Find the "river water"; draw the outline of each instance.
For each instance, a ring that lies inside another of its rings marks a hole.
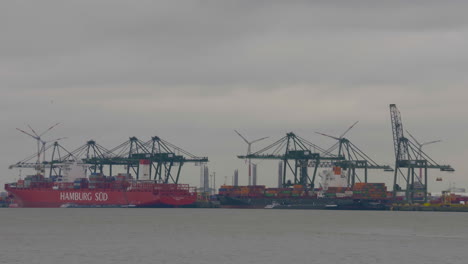
[[[271,264],[316,263],[367,263],[424,264],[437,263],[468,264],[468,213],[365,211],[280,210],[218,209],[139,209],[135,208],[109,209],[95,209],[60,208],[56,209],[0,209],[0,263],[81,263],[203,263],[210,264],[233,263],[267,263]]]

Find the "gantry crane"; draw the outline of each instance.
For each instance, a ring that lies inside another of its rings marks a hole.
[[[108,165],[111,176],[112,174],[112,166],[122,165],[126,167],[127,173],[134,172],[138,178],[140,167],[140,160],[148,160],[150,164],[149,171],[150,179],[163,183],[178,183],[182,166],[186,163],[193,162],[208,162],[208,157],[198,157],[154,135],[149,141],[144,142],[135,137],[131,137],[126,141],[116,147],[109,150],[103,155],[85,159],[82,162],[90,164]],[[178,167],[177,172],[173,174],[172,169]]]
[[[337,156],[343,158],[343,160],[335,161],[333,165],[346,169],[348,173],[347,178],[349,187],[353,187],[356,181],[357,174],[356,173],[356,169],[364,169],[364,182],[367,183],[368,181],[368,169],[381,169],[385,171],[394,171],[391,167],[387,165],[380,165],[372,159],[365,153],[355,145],[346,138],[344,136],[359,122],[357,121],[352,125],[343,133],[338,137],[331,136],[323,133],[317,132],[315,133],[334,139],[338,141],[328,149],[327,152],[330,153],[337,150]]]
[[[393,187],[393,194],[395,198],[397,191],[404,191],[408,202],[412,203],[417,195],[422,194],[424,202],[427,202],[428,180],[428,169],[438,169],[441,171],[446,171],[451,172],[455,170],[449,165],[439,165],[425,153],[424,153],[419,146],[404,136],[401,115],[395,104],[390,104],[390,110],[392,129],[395,157],[395,167]],[[404,186],[400,186],[398,183],[400,178],[404,178]],[[422,174],[418,177],[416,169],[420,169]],[[406,172],[402,171],[406,168]]]
[[[208,162],[208,157],[200,157],[193,154],[157,136],[154,136],[144,144],[149,151],[151,164],[150,171],[150,175],[154,168],[154,179],[166,183],[173,182],[178,183],[182,166],[186,163],[194,163],[196,164]],[[174,166],[178,167],[176,174],[172,174],[171,170]]]
[[[240,159],[260,159],[281,160],[284,162],[282,176],[283,174],[282,185],[284,187],[289,186],[294,184],[298,184],[314,188],[318,168],[333,161],[343,160],[343,158],[329,153],[324,149],[298,136],[292,132],[283,137],[272,144],[254,153],[247,155],[241,155],[237,157]],[[309,166],[315,167],[311,178],[307,172]],[[293,179],[287,179],[286,173],[289,169],[293,176]]]
[[[18,168],[32,168],[36,169],[40,166],[42,173],[45,173],[45,169],[48,168],[49,170],[49,177],[62,175],[62,167],[64,160],[68,160],[64,157],[68,157],[68,159],[76,160],[70,152],[66,149],[57,141],[56,141],[51,144],[47,145],[44,144],[41,150],[44,159],[40,163],[32,161],[37,158],[37,153],[33,154],[18,162],[9,166],[9,169]],[[47,160],[46,155],[47,152],[51,152],[50,160]],[[61,154],[67,154],[64,156]]]
[[[180,176],[181,169],[184,163],[193,162],[208,162],[208,157],[198,157],[156,136],[145,142],[141,141],[135,137],[131,137],[123,143],[111,149],[105,148],[93,140],[89,140],[83,145],[72,151],[68,151],[57,142],[44,148],[44,153],[53,147],[50,161],[42,161],[39,165],[43,168],[50,167],[50,177],[52,174],[61,175],[61,170],[64,165],[71,162],[76,162],[86,166],[91,172],[107,173],[112,176],[114,166],[124,166],[129,174],[131,170],[138,178],[140,165],[140,160],[144,159],[150,161],[150,179],[163,183],[178,183]],[[32,164],[31,160],[35,158],[37,153],[27,158],[10,166],[10,168],[18,167],[23,168],[34,168],[38,167],[38,162]],[[172,172],[173,167],[178,167],[177,172]],[[62,156],[60,151],[67,153]]]

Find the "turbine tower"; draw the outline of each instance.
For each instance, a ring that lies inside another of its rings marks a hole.
[[[268,138],[269,137],[263,137],[249,142],[247,139],[236,130],[234,130],[246,143],[248,145],[247,149],[247,153],[246,156],[250,155],[251,153],[251,146],[252,144]],[[250,186],[252,182],[251,171],[251,159],[249,156],[248,161],[248,185]]]

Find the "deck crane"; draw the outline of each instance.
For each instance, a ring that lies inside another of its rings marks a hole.
[[[449,165],[439,165],[425,153],[421,149],[418,145],[404,136],[401,115],[395,104],[390,104],[390,110],[392,129],[395,157],[395,166],[393,188],[393,194],[395,198],[397,191],[404,191],[406,199],[410,204],[414,201],[416,196],[420,196],[422,195],[424,202],[427,202],[428,180],[428,169],[438,169],[441,171],[453,172],[455,170]],[[401,177],[405,181],[401,187],[398,183]],[[421,174],[418,178],[415,169],[421,169]],[[402,170],[406,168],[406,173]]]
[[[332,161],[342,160],[344,159],[329,153],[324,149],[291,132],[290,133],[268,146],[254,153],[247,155],[239,155],[238,159],[258,159],[279,160],[283,161],[282,186],[284,187],[297,184],[303,185],[314,189],[318,166],[319,167],[326,166]],[[309,176],[308,171],[308,167],[312,165],[314,169],[312,177]],[[288,180],[286,173],[289,169],[293,176],[293,180]]]
[[[346,138],[344,136],[359,122],[357,121],[352,125],[343,133],[338,137],[333,136],[318,132],[314,132],[338,141],[328,149],[327,152],[331,153],[337,149],[338,157],[342,157],[344,160],[336,161],[333,165],[349,170],[347,177],[349,187],[353,187],[356,181],[356,169],[364,169],[364,182],[367,183],[368,181],[368,169],[382,169],[385,171],[394,171],[391,167],[387,165],[379,165],[365,153],[355,145]]]

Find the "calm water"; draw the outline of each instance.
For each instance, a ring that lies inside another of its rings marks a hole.
[[[437,263],[468,264],[468,213],[396,212],[326,211],[310,210],[251,210],[217,209],[84,209],[62,208],[58,209],[0,209],[0,263],[190,263],[218,264],[223,263],[288,263],[405,263]]]

